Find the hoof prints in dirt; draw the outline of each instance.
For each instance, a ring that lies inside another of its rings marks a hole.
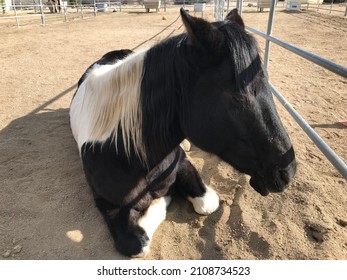
[[[328,236],[327,235],[330,230],[331,229],[327,228],[324,226],[316,224],[308,224],[305,226],[305,230],[309,239],[310,240],[317,243],[322,243],[327,240]]]

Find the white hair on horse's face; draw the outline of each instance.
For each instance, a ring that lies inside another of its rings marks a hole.
[[[126,153],[130,156],[130,148],[132,143],[136,153],[146,162],[146,156],[141,133],[142,115],[140,103],[140,91],[143,69],[144,56],[145,56],[147,49],[140,52],[134,53],[112,65],[95,65],[79,88],[71,106],[71,117],[78,116],[80,119],[75,130],[74,135],[79,145],[80,150],[84,142],[103,142],[113,134],[115,139],[115,143],[117,143],[119,125],[121,128],[123,141]]]

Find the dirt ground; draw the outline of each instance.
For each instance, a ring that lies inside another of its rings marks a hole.
[[[110,50],[150,46],[162,39],[184,31],[177,7],[163,13],[111,13],[66,22],[55,22],[42,26],[32,24],[18,28],[0,24],[1,49],[0,56],[0,183],[0,259],[126,259],[115,251],[106,225],[94,205],[92,196],[84,177],[78,151],[69,127],[68,110],[75,84],[83,72],[91,63]],[[219,192],[221,200],[220,208],[208,217],[197,215],[188,201],[175,198],[168,210],[167,218],[160,226],[154,236],[150,252],[144,259],[347,259],[347,183],[315,145],[278,102],[278,110],[294,145],[298,162],[298,172],[290,188],[283,193],[262,197],[249,186],[248,177],[237,172],[214,156],[205,153],[193,146],[188,155],[201,173],[204,181]],[[345,162],[347,158],[346,148],[347,128],[337,122],[347,119],[347,80],[272,44],[269,71],[270,80],[294,107]],[[289,13],[278,7],[275,17],[274,36],[342,65],[347,65],[347,18],[305,10],[299,13]],[[265,32],[269,12],[258,13],[245,10],[244,17],[246,24]],[[257,36],[262,54],[265,41]],[[207,12],[204,17],[212,20],[211,13]],[[168,20],[161,19],[164,14]]]

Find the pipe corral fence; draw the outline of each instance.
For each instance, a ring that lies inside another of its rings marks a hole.
[[[176,5],[184,6],[187,4],[203,3],[207,5],[213,10],[213,14],[216,20],[223,20],[226,13],[228,13],[232,5],[237,7],[241,15],[244,6],[256,5],[258,11],[262,12],[264,8],[270,9],[267,30],[266,34],[249,26],[245,26],[247,30],[260,36],[266,40],[264,59],[264,65],[267,70],[268,67],[271,43],[274,43],[293,53],[302,57],[330,71],[347,79],[347,68],[283,41],[271,36],[274,21],[275,7],[281,3],[288,5],[289,1],[293,1],[300,2],[300,7],[307,4],[306,8],[312,8],[312,3],[316,3],[315,9],[322,9],[323,0],[286,0],[286,2],[277,2],[277,0],[256,0],[244,2],[241,0],[210,0],[206,1],[202,0],[163,0],[159,6],[165,12],[168,5]],[[41,24],[45,26],[46,18],[46,14],[44,10],[48,10],[59,18],[63,17],[65,22],[71,16],[83,17],[87,14],[91,14],[95,16],[101,12],[118,12],[139,9],[149,11],[145,7],[145,1],[162,1],[160,0],[142,0],[138,1],[130,0],[72,0],[66,1],[60,0],[60,13],[53,11],[52,0],[0,0],[2,5],[3,11],[5,13],[4,1],[13,1],[6,7],[15,14],[11,16],[2,16],[0,19],[6,18],[16,19],[16,26],[20,26],[20,21],[21,17],[33,17],[40,18]],[[347,181],[347,165],[324,141],[298,112],[293,107],[274,86],[270,84],[271,90],[276,97],[314,143]],[[338,11],[343,12],[345,17],[347,13],[347,0],[341,5],[345,5],[345,8]],[[36,1],[32,4],[16,4],[20,1]],[[20,12],[28,10],[33,12],[28,15]],[[331,3],[329,12],[333,11]],[[44,3],[43,1],[50,1]]]
[[[14,21],[17,27],[25,25],[24,20],[36,20],[35,23],[46,24],[48,20],[53,21],[53,19],[66,22],[71,19],[80,18],[84,19],[89,16],[96,16],[99,14],[118,12],[157,12],[160,10],[166,12],[166,9],[170,7],[178,7],[182,6],[200,4],[204,5],[204,10],[207,5],[214,9],[214,0],[0,0],[0,5],[2,8],[2,15],[0,12],[0,25],[5,19]],[[258,0],[249,0],[253,2]]]
[[[221,18],[224,12],[229,10],[231,6],[236,6],[242,14],[242,5],[248,5],[248,7],[256,7],[261,13],[265,9],[270,8],[272,0],[250,0],[246,1],[232,0],[0,0],[2,15],[0,11],[0,25],[5,19],[14,21],[17,27],[23,25],[22,21],[32,19],[37,19],[37,23],[44,25],[46,24],[46,19],[54,19],[65,22],[78,17],[83,19],[88,16],[96,16],[100,13],[106,13],[128,11],[159,11],[159,9],[165,12],[167,7],[180,5],[180,6],[201,4],[201,3],[212,8],[215,18]],[[285,7],[293,3],[300,6],[297,10],[303,9],[326,10],[330,13],[334,12],[340,14],[345,17],[347,16],[347,0],[323,0],[330,3],[327,3],[322,0],[288,0],[276,1],[276,5]]]

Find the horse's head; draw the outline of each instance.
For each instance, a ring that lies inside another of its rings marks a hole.
[[[183,129],[188,138],[197,146],[207,151],[215,154],[238,170],[251,176],[250,183],[253,188],[262,195],[266,195],[270,192],[282,192],[288,185],[296,171],[295,157],[291,142],[278,116],[270,89],[267,77],[262,65],[255,39],[246,32],[243,21],[235,9],[228,14],[224,21],[220,22],[210,23],[202,19],[190,16],[182,8],[181,15],[188,34],[184,45],[189,54],[189,64],[194,67],[196,74],[189,99],[189,112],[182,123]]]

